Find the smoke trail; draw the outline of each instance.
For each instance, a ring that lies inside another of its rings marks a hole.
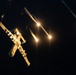
[[[37,22],[31,14],[27,9],[26,6],[24,9],[31,19],[36,23],[37,23]]]
[[[47,36],[49,36],[48,32],[42,27],[44,26],[41,26],[41,29],[45,32]]]
[[[65,5],[72,15],[76,18],[76,16],[67,4],[62,0],[60,1]]]

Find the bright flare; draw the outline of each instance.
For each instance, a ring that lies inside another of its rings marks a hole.
[[[37,26],[40,27],[42,25],[38,22],[37,21]]]
[[[27,9],[26,6],[24,9],[25,11],[29,16],[37,25],[39,27],[41,24],[38,22],[37,21]]]
[[[35,38],[35,41],[38,42],[39,42],[39,39]]]
[[[47,37],[50,39],[52,39],[52,36],[50,35]]]
[[[49,39],[52,39],[52,35],[49,35],[47,31],[41,26],[42,30],[45,32]]]
[[[49,38],[50,39],[52,39],[52,36],[48,34],[48,33],[43,27],[40,22],[37,22],[37,21],[31,14],[27,9],[26,6],[24,9],[25,11],[29,16],[37,25],[37,26],[42,28],[42,29],[46,34]],[[32,35],[36,41],[37,42],[36,36],[35,36],[31,30],[30,31]]]
[[[36,42],[39,42],[39,40],[32,31],[30,28],[30,32],[33,37],[34,38]]]

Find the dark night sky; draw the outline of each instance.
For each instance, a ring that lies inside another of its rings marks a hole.
[[[75,75],[76,63],[76,26],[76,19],[62,2],[61,0],[0,0],[0,18],[3,14],[5,15],[3,20],[1,19],[0,19],[6,27],[10,30],[12,30],[17,27],[21,30],[20,31],[26,40],[27,42],[23,45],[22,45],[25,50],[26,50],[27,56],[30,62],[31,62],[31,66],[29,67],[27,67],[27,65],[20,53],[19,53],[17,49],[16,55],[13,58],[9,57],[8,53],[10,50],[13,44],[9,38],[1,28],[0,29],[0,72],[2,75],[4,74],[9,75],[13,74],[11,75]],[[48,39],[45,38],[47,37],[46,34],[41,30],[43,29],[39,29],[39,32],[35,26],[35,24],[30,18],[24,11],[24,7],[26,7],[30,12],[40,20],[45,29],[49,32],[49,31],[52,33],[53,37],[52,41],[49,43]],[[36,44],[33,39],[30,33],[28,28],[31,28],[34,33],[36,34],[36,33],[40,36],[41,40],[38,45],[37,47]],[[76,0],[64,0],[68,5],[73,12],[75,15],[76,13]]]

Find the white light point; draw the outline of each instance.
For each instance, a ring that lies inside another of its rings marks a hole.
[[[37,26],[40,27],[42,25],[38,22],[37,21]]]
[[[38,44],[39,41],[40,40],[36,38],[35,40]]]
[[[52,39],[52,36],[50,35],[48,35],[48,39]]]

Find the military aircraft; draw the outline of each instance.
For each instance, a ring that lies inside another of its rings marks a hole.
[[[12,49],[10,50],[9,54],[12,58],[14,56],[17,50],[18,49],[21,54],[26,62],[28,66],[30,66],[30,62],[28,60],[27,55],[26,57],[27,53],[26,55],[25,51],[21,45],[22,43],[23,45],[26,41],[22,36],[18,29],[16,28],[14,31],[14,33],[15,34],[11,33],[11,31],[6,28],[2,23],[3,22],[0,22],[0,26],[5,32],[9,37],[14,44]],[[19,40],[22,39],[22,42]]]

